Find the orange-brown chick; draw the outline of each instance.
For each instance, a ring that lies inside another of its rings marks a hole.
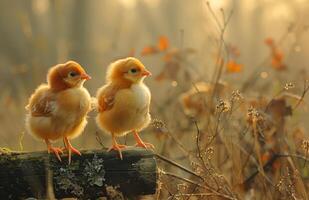
[[[143,142],[137,133],[146,127],[147,127],[151,120],[149,110],[151,95],[149,89],[143,82],[144,78],[151,74],[139,60],[132,57],[118,60],[110,65],[107,72],[106,80],[106,84],[97,91],[98,109],[98,114],[96,120],[99,127],[106,132],[112,134],[113,144],[110,149],[118,150],[120,158],[122,159],[121,149],[127,146],[118,144],[115,138],[117,136],[122,136],[132,131],[137,142],[136,146],[139,146],[145,148],[149,147],[154,148],[152,144]]]
[[[58,139],[63,138],[64,143],[69,155],[69,164],[71,161],[71,152],[81,155],[79,151],[72,146],[69,140],[80,135],[84,129],[87,123],[86,117],[91,105],[91,98],[87,90],[83,86],[84,82],[91,78],[77,62],[69,61],[63,64],[59,64],[51,68],[50,69],[47,75],[47,80],[48,84],[41,84],[30,97],[29,102],[26,108],[28,111],[26,118],[26,126],[28,131],[38,138],[44,140],[47,146],[49,152],[53,152],[61,162],[59,154],[62,153],[62,148],[52,147],[51,142]]]

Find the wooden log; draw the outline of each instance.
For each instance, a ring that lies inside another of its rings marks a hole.
[[[157,167],[153,152],[140,148],[129,148],[123,151],[123,160],[120,160],[117,152],[113,151],[109,152],[105,150],[89,150],[81,151],[82,156],[72,155],[72,163],[68,165],[67,155],[62,156],[62,162],[58,161],[55,156],[46,152],[31,152],[27,153],[15,152],[0,155],[0,195],[1,199],[18,199],[31,197],[40,198],[45,198],[49,187],[53,188],[55,198],[61,198],[74,197],[84,199],[92,199],[108,195],[110,191],[115,189],[121,192],[123,196],[130,197],[140,195],[154,194],[156,192],[157,178]]]

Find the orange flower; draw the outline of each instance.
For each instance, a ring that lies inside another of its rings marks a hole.
[[[159,50],[162,51],[166,50],[169,46],[169,41],[167,37],[165,36],[160,36],[159,40],[158,41],[158,45],[157,45]]]
[[[284,57],[283,53],[279,50],[274,41],[272,38],[268,38],[264,40],[266,41],[265,42],[269,47],[271,51],[271,64],[272,68],[273,68],[280,71],[281,70],[285,70],[286,68],[286,66],[283,61]]]
[[[269,46],[274,46],[274,40],[271,38],[266,38],[264,42],[266,43],[264,44],[267,44]]]
[[[158,52],[157,48],[152,46],[148,46],[144,48],[143,49],[141,53],[142,56],[154,54]]]
[[[227,72],[232,73],[238,73],[242,71],[243,65],[237,63],[233,60],[231,60],[227,63],[226,67],[227,65]]]
[[[282,53],[276,49],[274,50],[273,50],[271,62],[271,66],[275,69],[278,70],[282,70],[286,69],[286,67],[284,63],[283,64],[283,59],[284,57]]]

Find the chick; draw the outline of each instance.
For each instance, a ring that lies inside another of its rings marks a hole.
[[[139,60],[132,57],[118,60],[109,66],[106,77],[106,84],[97,90],[98,109],[97,107],[98,113],[96,120],[97,124],[103,131],[108,132],[112,135],[112,145],[108,151],[112,150],[117,150],[121,159],[122,159],[121,149],[125,148],[125,145],[118,144],[115,137],[123,136],[132,131],[137,142],[136,146],[147,148],[155,148],[152,144],[143,142],[139,136],[138,132],[147,127],[151,120],[151,117],[149,111],[151,96],[149,89],[143,82],[144,78],[151,75],[151,74]]]
[[[28,112],[26,118],[26,127],[29,132],[36,137],[45,141],[49,153],[53,152],[61,162],[60,154],[63,153],[62,149],[51,145],[51,141],[63,138],[65,147],[68,151],[69,163],[71,163],[71,156],[72,152],[81,155],[79,151],[72,146],[69,140],[80,135],[84,129],[87,123],[86,117],[91,107],[91,98],[87,90],[83,87],[84,81],[91,79],[91,78],[77,62],[69,61],[63,64],[59,64],[51,68],[50,69],[47,75],[47,80],[48,84],[41,84],[30,97],[28,105],[25,107]]]

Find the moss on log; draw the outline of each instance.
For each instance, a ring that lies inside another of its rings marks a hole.
[[[90,150],[82,151],[82,156],[72,155],[72,164],[68,165],[66,154],[62,158],[62,162],[58,161],[55,156],[46,152],[14,152],[0,155],[0,196],[4,199],[18,199],[31,197],[42,198],[46,197],[48,188],[52,188],[55,198],[60,198],[73,197],[85,199],[92,199],[103,196],[108,196],[110,188],[118,190],[125,196],[132,196],[154,194],[156,190],[157,174],[157,170],[156,161],[152,151],[139,148],[129,148],[123,151],[123,160],[119,159],[117,152],[113,151],[109,152],[105,150]]]

